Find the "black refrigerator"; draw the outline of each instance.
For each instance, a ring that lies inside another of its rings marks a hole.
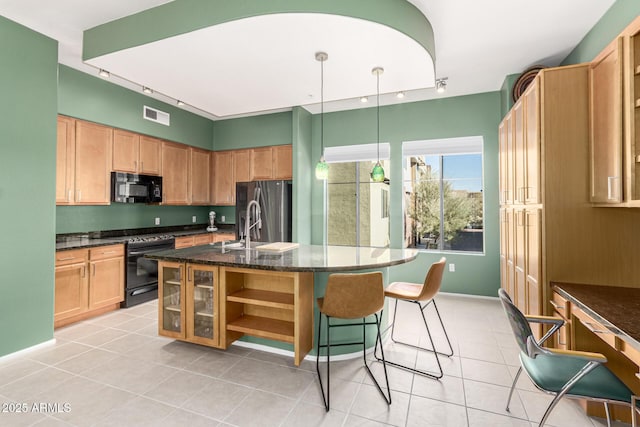
[[[273,242],[292,242],[292,181],[278,180],[276,181],[264,181],[242,182],[236,184],[236,239],[244,238],[247,206],[251,200],[256,200],[260,207],[260,213],[252,206],[250,215],[250,226],[259,220],[261,226],[254,226],[250,232],[250,241]]]

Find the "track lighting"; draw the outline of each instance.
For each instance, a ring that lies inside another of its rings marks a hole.
[[[153,90],[151,88],[144,86],[143,85],[142,91],[147,94],[153,94]]]
[[[446,91],[447,83],[447,77],[442,77],[444,78],[436,79],[436,89],[437,93],[443,93]]]
[[[108,78],[110,77],[110,73],[106,70],[102,69],[100,69],[98,75],[104,78]]]

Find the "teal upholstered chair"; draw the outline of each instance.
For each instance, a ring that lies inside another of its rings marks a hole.
[[[545,323],[553,322],[561,325],[562,320],[553,320],[538,316],[529,318],[521,313],[504,290],[500,288],[499,293],[501,302],[506,313],[520,350],[521,369],[516,375],[507,404],[507,411],[516,381],[522,371],[526,372],[536,387],[545,392],[555,395],[540,421],[539,426],[543,426],[550,414],[562,397],[582,398],[601,402],[605,404],[608,426],[611,425],[608,403],[619,403],[632,406],[632,391],[605,366],[607,359],[603,354],[578,351],[551,349],[546,348],[541,345],[550,334],[546,335],[540,342],[536,342],[528,322],[539,320]],[[633,417],[635,422],[635,411],[632,411]],[[559,326],[551,329],[557,330]]]

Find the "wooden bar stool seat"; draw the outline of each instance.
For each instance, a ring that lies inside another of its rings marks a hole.
[[[381,272],[373,272],[371,273],[345,274],[331,274],[328,280],[324,298],[318,298],[317,302],[320,313],[318,327],[317,352],[316,368],[326,410],[330,410],[330,351],[332,346],[362,345],[364,367],[387,403],[391,404],[391,397],[384,354],[381,347],[382,358],[387,391],[386,395],[369,368],[366,359],[366,325],[375,325],[377,330],[376,347],[380,341],[380,323],[382,311],[384,304],[384,292],[383,277]],[[354,342],[342,342],[331,345],[330,330],[336,327],[352,327],[355,326],[362,326],[362,341]],[[320,354],[322,348],[326,348],[327,363],[326,384],[326,393],[320,372]],[[326,344],[321,344],[322,320],[323,316],[327,317],[326,334]],[[361,322],[331,323],[331,318],[338,319],[362,319]],[[367,321],[366,318],[374,315],[375,321]]]
[[[449,357],[453,355],[453,350],[448,336],[434,298],[439,291],[446,262],[446,258],[442,257],[439,261],[432,264],[426,276],[424,283],[420,284],[405,282],[395,282],[389,285],[385,291],[385,296],[391,298],[395,298],[395,307],[392,324],[387,327],[391,329],[391,340],[396,343],[408,346],[433,353],[437,364],[438,372],[430,372],[421,370],[387,360],[386,363],[399,368],[421,375],[436,379],[442,378],[443,374],[442,367],[440,362],[439,355]],[[431,348],[427,348],[421,347],[397,340],[394,335],[396,323],[396,318],[398,310],[398,301],[404,301],[414,304],[418,307],[424,323]],[[442,352],[437,350],[432,337],[424,312],[429,305],[433,305],[446,339],[449,348],[449,352]]]

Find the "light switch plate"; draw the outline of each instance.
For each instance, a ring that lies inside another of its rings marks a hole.
[[[455,272],[455,264],[451,263],[449,265],[449,271],[451,272]]]
[[[155,219],[155,225],[160,225],[160,219],[161,218],[157,217]]]
[[[225,216],[223,216],[225,215],[221,216],[221,222],[223,222],[223,224],[226,220]]]
[[[193,216],[192,217],[192,223],[196,223],[197,220],[195,215]]]

